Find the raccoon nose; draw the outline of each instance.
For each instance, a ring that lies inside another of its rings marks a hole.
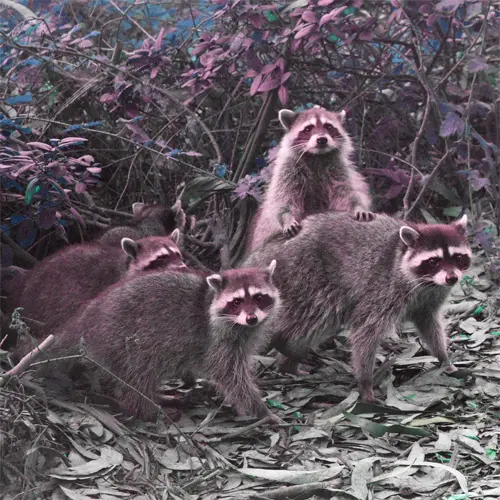
[[[454,285],[458,280],[458,278],[456,274],[453,273],[446,276],[446,283],[450,285]]]
[[[248,325],[253,326],[257,324],[258,323],[258,319],[256,315],[254,314],[250,314],[246,316],[246,321]]]
[[[327,145],[328,141],[327,137],[322,136],[317,138],[317,142],[318,146],[322,147]]]

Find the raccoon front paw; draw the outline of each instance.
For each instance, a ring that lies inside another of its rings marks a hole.
[[[375,214],[371,212],[367,211],[355,211],[354,216],[355,219],[359,221],[367,222],[371,221],[375,218]]]
[[[283,232],[284,235],[288,238],[290,238],[297,235],[300,231],[301,227],[300,223],[294,219],[292,219],[292,221],[284,227]]]

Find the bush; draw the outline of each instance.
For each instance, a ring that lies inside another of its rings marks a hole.
[[[79,236],[106,225],[118,209],[128,211],[131,203],[141,200],[171,203],[180,194],[185,207],[203,219],[217,215],[219,223],[210,223],[199,235],[194,251],[202,261],[215,267],[218,263],[210,239],[219,249],[229,235],[232,262],[240,255],[248,221],[268,176],[268,154],[282,135],[276,119],[279,105],[295,109],[320,104],[336,110],[347,109],[348,127],[357,145],[357,164],[369,179],[380,210],[429,221],[458,216],[464,207],[472,211],[474,237],[491,259],[493,271],[498,272],[498,249],[494,240],[500,220],[498,164],[499,152],[498,38],[500,27],[500,2],[459,0],[423,1],[301,0],[263,5],[258,1],[222,0],[137,5],[130,0],[79,2],[75,0],[40,6],[35,18],[18,6],[2,27],[0,53],[3,96],[0,125],[2,199],[2,234],[39,257],[56,245],[56,238]]]

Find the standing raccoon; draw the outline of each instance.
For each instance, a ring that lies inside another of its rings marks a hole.
[[[132,207],[134,218],[130,225],[113,227],[105,232],[97,241],[108,245],[119,246],[122,238],[126,237],[136,240],[150,236],[169,236],[176,228],[183,232],[191,228],[194,222],[193,218],[186,219],[186,215],[181,206],[181,201],[178,200],[172,207],[160,204],[146,204],[139,202],[133,204]]]
[[[300,229],[302,220],[309,215],[330,210],[351,212],[358,220],[370,220],[374,217],[371,211],[371,200],[367,183],[351,161],[353,150],[352,142],[342,123],[345,113],[337,114],[317,106],[300,113],[284,109],[279,112],[279,119],[286,132],[280,143],[274,162],[272,177],[263,202],[253,220],[248,243],[249,252],[258,247],[273,233],[281,231],[288,237],[294,236]]]
[[[251,371],[251,357],[266,340],[265,327],[279,307],[279,293],[271,281],[276,262],[263,269],[252,268],[231,270],[208,276],[200,272],[176,272],[147,274],[115,285],[90,302],[84,310],[55,333],[56,343],[50,353],[53,358],[77,353],[79,340],[89,357],[97,362],[123,381],[153,400],[161,381],[168,377],[181,377],[187,379],[202,376],[213,380],[228,402],[233,404],[238,412],[260,417],[272,415],[262,400]],[[115,395],[126,412],[143,419],[153,418],[156,413],[155,407],[141,395],[112,378],[111,382]],[[69,368],[58,363],[54,366],[58,372]]]
[[[362,398],[367,401],[373,400],[373,371],[376,351],[383,336],[404,318],[412,321],[431,352],[449,372],[457,371],[449,361],[441,308],[451,289],[470,265],[472,253],[465,236],[467,216],[451,224],[413,224],[381,214],[368,224],[355,221],[348,214],[329,212],[308,217],[303,222],[303,230],[292,240],[285,240],[283,236],[277,236],[248,257],[245,265],[256,265],[272,258],[278,258],[277,272],[274,279],[282,299],[281,311],[271,326],[274,337],[273,345],[289,359],[281,357],[280,370],[296,373],[300,361],[306,358],[309,348],[319,344],[323,337],[336,331],[342,322],[349,327],[353,369],[359,384]]]
[[[96,243],[70,245],[38,263],[27,275],[20,296],[15,298],[8,313],[17,307],[23,307],[22,315],[36,337],[48,334],[74,314],[82,304],[93,298],[126,275],[130,277],[142,272],[168,268],[173,269],[185,268],[177,243],[180,231],[176,228],[170,237],[149,237],[135,241],[129,238],[122,238],[122,247],[109,246]]]

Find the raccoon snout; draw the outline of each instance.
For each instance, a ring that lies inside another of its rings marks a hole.
[[[248,314],[246,318],[246,321],[248,325],[253,326],[257,324],[258,323],[258,319],[256,315],[254,314]]]
[[[454,273],[451,273],[446,276],[445,280],[448,285],[452,285],[456,284],[458,280],[458,276]]]
[[[328,138],[324,136],[319,136],[316,141],[318,146],[323,147],[327,145],[328,143]]]

